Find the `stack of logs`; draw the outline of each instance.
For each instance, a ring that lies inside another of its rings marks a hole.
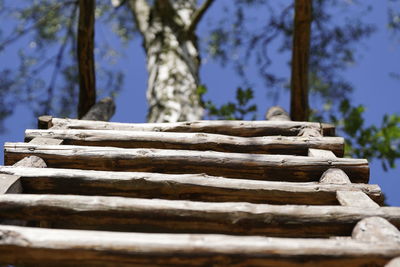
[[[25,143],[5,143],[5,166],[0,166],[0,264],[31,266],[281,266],[399,266],[400,246],[400,207],[381,207],[383,199],[379,186],[366,184],[369,178],[368,162],[363,159],[343,158],[344,139],[334,136],[335,128],[328,124],[290,121],[284,112],[272,109],[266,121],[206,121],[146,124],[129,124],[54,118],[45,116],[39,118],[39,130],[26,130]]]

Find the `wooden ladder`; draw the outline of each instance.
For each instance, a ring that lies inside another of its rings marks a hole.
[[[400,251],[400,207],[381,207],[383,199],[379,185],[368,185],[369,169],[367,160],[343,158],[344,138],[335,137],[333,125],[307,122],[295,122],[280,116],[270,116],[268,121],[199,121],[191,122],[130,124],[55,118],[44,116],[39,118],[39,130],[26,130],[24,143],[5,143],[5,166],[0,167],[0,264],[31,266],[340,266],[398,266]]]

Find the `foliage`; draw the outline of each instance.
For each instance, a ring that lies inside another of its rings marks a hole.
[[[10,106],[14,106],[18,103],[30,105],[35,116],[45,114],[60,116],[76,116],[78,84],[76,61],[76,46],[77,2],[72,0],[66,1],[46,0],[36,1],[0,1],[0,8],[1,19],[12,26],[8,29],[2,28],[0,34],[0,52],[11,51],[11,54],[17,54],[18,68],[0,70],[4,74],[0,82],[2,98]],[[96,46],[96,61],[97,81],[100,95],[115,93],[121,88],[123,77],[121,72],[111,66],[117,53],[106,43]],[[110,7],[108,0],[97,0],[96,16],[98,20],[102,20],[106,23],[111,23],[116,32],[123,22],[126,26],[125,30],[131,30],[131,24],[127,23],[122,17],[126,17],[127,13],[119,12],[117,16],[114,9]],[[0,110],[0,126],[5,118],[13,113],[13,108],[8,110]],[[126,39],[132,38],[131,34],[125,34],[120,30],[118,33]],[[50,78],[43,74],[51,72]],[[0,127],[0,132],[4,128]]]
[[[292,45],[294,1],[250,1],[236,0],[235,8],[229,12],[216,23],[212,23],[211,30],[207,44],[208,53],[223,65],[231,62],[239,75],[243,78],[243,85],[254,87],[248,80],[248,65],[255,63],[268,91],[269,96],[278,98],[283,88],[289,89],[289,81],[288,76],[283,75],[281,70],[278,74],[275,70],[279,62],[286,62],[286,66],[290,66],[290,54]],[[353,89],[350,83],[342,77],[343,71],[354,63],[357,55],[356,50],[362,41],[371,35],[375,29],[373,25],[366,23],[363,19],[370,10],[370,6],[364,2],[358,1],[314,0],[311,45],[310,72],[311,96],[322,103],[328,102],[335,103],[349,97]],[[235,18],[232,23],[227,16]],[[282,65],[278,69],[282,69]]]
[[[395,161],[400,158],[400,116],[395,114],[391,115],[386,114],[383,118],[380,126],[373,125],[369,126],[365,126],[363,117],[365,109],[364,106],[360,105],[353,107],[348,100],[343,100],[340,105],[340,119],[336,116],[331,115],[332,122],[338,126],[339,130],[343,133],[346,140],[346,148],[345,155],[355,157],[366,158],[371,160],[375,158],[380,160],[384,170],[388,170],[388,167],[395,168]]]
[[[229,102],[218,107],[210,100],[202,101],[202,105],[206,110],[206,116],[210,119],[233,120],[242,120],[247,119],[256,120],[257,105],[249,103],[254,97],[254,93],[251,88],[243,89],[239,87],[236,91],[236,102]],[[203,85],[198,87],[198,94],[202,97],[207,91],[206,87]]]

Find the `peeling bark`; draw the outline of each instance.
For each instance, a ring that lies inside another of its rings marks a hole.
[[[199,71],[200,59],[197,44],[197,39],[194,32],[198,21],[213,1],[205,1],[202,7],[197,9],[197,0],[177,0],[173,1],[163,0],[154,1],[153,6],[144,0],[130,0],[129,5],[143,38],[143,44],[147,57],[147,68],[149,75],[147,93],[147,98],[149,106],[148,122],[164,122],[191,121],[201,119],[203,112],[200,102],[200,98],[196,91],[199,84]]]

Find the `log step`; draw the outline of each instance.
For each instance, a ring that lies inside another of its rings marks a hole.
[[[386,219],[396,226],[400,227],[400,208],[394,207],[367,208],[336,206],[315,206],[254,204],[243,202],[222,202],[224,203],[152,199],[114,197],[96,196],[59,195],[4,194],[0,196],[0,219],[34,220],[50,222],[55,228],[102,229],[126,231],[165,232],[194,233],[215,233],[249,235],[259,235],[289,237],[315,237],[348,236],[357,222],[364,218],[378,216]]]
[[[285,136],[297,136],[303,128],[314,128],[319,130],[325,136],[335,136],[335,129],[334,125],[330,124],[311,122],[283,121],[221,121],[197,121],[187,122],[165,123],[120,123],[82,120],[53,118],[48,116],[39,117],[39,127],[46,129],[52,127],[55,129],[70,129],[113,130],[136,131],[174,132],[196,132],[211,133],[246,137],[257,136],[282,135]]]
[[[26,130],[25,135],[25,140],[29,141],[35,138],[54,138],[64,140],[63,144],[72,145],[103,146],[109,146],[125,148],[148,148],[171,149],[210,150],[224,152],[251,153],[280,154],[307,155],[309,148],[332,150],[338,157],[342,157],[344,150],[344,139],[340,137],[287,137],[277,136],[255,137],[241,137],[216,134],[198,133],[149,132],[106,130]]]
[[[38,156],[44,159],[49,167],[54,168],[88,169],[97,170],[154,172],[167,173],[205,173],[209,175],[264,180],[282,180],[299,182],[318,181],[324,171],[330,168],[339,168],[346,172],[353,183],[367,183],[369,178],[369,169],[367,160],[363,159],[336,158],[332,159],[328,158],[282,155],[269,155],[234,153],[208,151],[146,149],[129,149],[109,147],[97,147],[61,145],[39,145],[24,143],[5,143],[5,165],[11,165],[24,157],[32,155]]]
[[[237,179],[232,179],[201,174],[170,174],[150,173],[94,171],[69,169],[35,168],[20,168],[0,166],[0,173],[22,177],[21,181],[24,193],[37,194],[62,194],[95,195],[169,199],[174,200],[189,200],[223,202],[228,201],[240,201],[256,203],[281,204],[326,205],[337,205],[336,191],[362,191],[378,203],[382,205],[383,199],[380,187],[376,185],[360,184],[334,184],[313,182],[299,183]]]
[[[244,237],[240,236],[189,234],[161,234],[125,233],[93,231],[45,229],[11,226],[0,226],[0,262],[7,264],[37,264],[37,266],[182,266],[287,266],[295,267],[304,266],[382,266],[391,259],[400,255],[400,245],[396,243],[389,243],[384,245],[375,243],[367,244],[353,239],[312,239],[290,238],[272,238],[253,236]]]

